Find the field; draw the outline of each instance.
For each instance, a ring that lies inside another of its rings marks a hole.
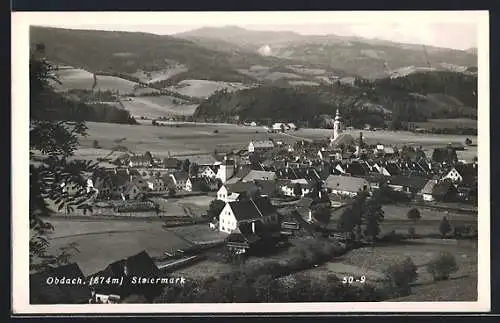
[[[79,252],[74,255],[71,260],[77,262],[85,275],[91,274],[106,267],[109,263],[128,257],[145,250],[153,257],[159,257],[164,256],[164,252],[170,252],[192,246],[196,243],[204,243],[218,241],[223,238],[219,232],[209,231],[208,225],[195,225],[187,227],[171,228],[167,230],[162,228],[162,221],[152,221],[112,219],[77,219],[53,218],[49,220],[55,227],[54,233],[50,240],[50,250],[54,251],[71,243],[75,243]]]
[[[138,71],[132,75],[138,78],[143,82],[148,83],[153,83],[161,81],[166,80],[178,74],[183,73],[188,71],[188,68],[181,64],[177,64],[168,68],[149,72],[142,71],[142,70]]]
[[[57,75],[62,84],[55,87],[59,91],[67,91],[71,89],[92,89],[93,83],[94,83],[93,74],[85,70],[68,67],[64,67],[57,72]],[[137,84],[137,83],[117,77],[110,76],[96,75],[97,83],[95,89],[97,91],[117,91],[121,94],[137,93],[135,94],[155,92],[156,90],[148,88],[143,88],[136,91],[134,88]]]
[[[89,136],[81,139],[82,148],[78,155],[84,157],[87,153],[93,156],[97,153],[92,147],[93,140],[98,140],[103,149],[101,150],[103,154],[117,145],[114,141],[125,138],[121,145],[128,147],[131,151],[141,153],[148,151],[152,153],[164,156],[169,152],[173,155],[191,155],[211,153],[217,148],[246,148],[250,140],[260,140],[268,138],[274,138],[289,144],[301,139],[326,139],[332,134],[330,129],[304,129],[284,134],[274,133],[267,133],[262,127],[249,127],[227,124],[185,123],[174,126],[155,127],[147,124],[139,125],[125,125],[87,122]],[[379,142],[390,145],[401,145],[406,144],[421,145],[426,153],[430,156],[433,148],[443,146],[449,143],[463,143],[467,136],[423,134],[416,134],[408,132],[373,131],[362,131],[366,142],[373,143]],[[477,155],[477,147],[468,147],[467,151],[457,151],[459,159],[464,159],[470,161]],[[355,137],[359,136],[359,131],[345,131]],[[478,137],[468,136],[474,143]]]
[[[185,95],[191,97],[203,98],[208,97],[214,93],[219,90],[226,89],[229,91],[233,91],[243,89],[248,87],[240,83],[220,82],[216,81],[204,80],[184,80],[173,86],[169,89],[180,94]]]
[[[415,123],[416,126],[428,129],[437,128],[453,128],[457,127],[464,128],[478,128],[478,121],[471,119],[459,118],[457,119],[430,119],[426,122]]]
[[[166,117],[182,115],[191,115],[195,112],[197,105],[187,104],[176,98],[169,96],[142,96],[140,97],[133,97],[126,101],[122,101],[124,108],[129,111],[131,115],[135,116],[136,118],[141,117],[151,118]]]

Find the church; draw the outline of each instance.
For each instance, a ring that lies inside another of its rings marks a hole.
[[[340,114],[339,110],[337,109],[333,127],[333,133],[330,139],[330,146],[333,148],[337,148],[343,145],[343,146],[356,145],[356,141],[355,140],[350,134],[343,133],[344,126]]]

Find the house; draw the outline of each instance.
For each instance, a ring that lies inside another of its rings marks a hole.
[[[347,165],[346,170],[346,174],[348,174],[352,176],[363,176],[367,175],[370,171],[366,163],[362,162],[353,161]]]
[[[245,182],[249,182],[257,180],[275,180],[276,178],[276,174],[275,172],[267,171],[251,170],[246,176],[241,179],[241,181]]]
[[[219,165],[206,165],[208,166],[203,166],[199,168],[199,176],[202,177],[212,178],[216,178],[219,169]]]
[[[175,158],[164,158],[163,162],[163,166],[166,170],[173,171],[178,170],[180,167],[182,162],[179,160]]]
[[[293,123],[287,123],[286,125],[287,129],[292,130],[296,130],[297,128],[295,124]]]
[[[122,194],[132,180],[140,175],[134,172],[127,168],[128,169],[115,169],[111,171],[97,171],[93,173],[91,177],[87,181],[87,192],[94,191],[99,198],[111,198],[113,199],[118,198],[122,198]]]
[[[181,190],[185,189],[187,179],[189,177],[187,172],[183,171],[178,171],[171,174],[170,175],[175,185],[176,189]]]
[[[462,184],[468,186],[473,186],[477,181],[478,171],[476,163],[470,163],[468,164],[456,164],[450,171],[446,173],[447,174],[441,178],[444,179],[449,179],[455,184]]]
[[[457,196],[457,190],[452,181],[448,179],[442,181],[440,181],[434,185],[433,191],[432,194],[434,198],[434,200],[442,202],[452,202],[456,200]]]
[[[177,187],[171,174],[166,174],[162,176],[161,175],[160,179],[163,183],[164,190],[175,189],[177,189]]]
[[[85,282],[87,281],[79,266],[74,262],[69,264],[46,270],[42,272],[31,274],[29,277],[29,300],[30,304],[55,304],[59,305],[64,304],[88,304],[92,296],[90,287]],[[56,284],[55,279],[64,279],[63,284]]]
[[[129,167],[152,167],[153,165],[153,161],[151,156],[145,155],[132,155],[134,156],[130,156],[128,164]]]
[[[284,123],[274,123],[272,126],[272,130],[273,132],[277,132],[281,131],[286,130],[288,129],[287,125]]]
[[[236,193],[240,195],[239,196],[238,198],[247,197],[247,198],[251,197],[255,197],[260,195],[260,189],[258,185],[254,182],[237,182],[237,183],[225,185],[228,192],[228,194]]]
[[[130,181],[125,187],[121,195],[122,200],[133,200],[137,199],[140,195],[144,193],[144,187],[141,185],[136,181]]]
[[[280,185],[281,190],[284,195],[289,196],[302,197],[308,194],[312,191],[312,187],[311,183],[304,179],[299,179],[295,180],[289,180],[284,183],[285,184]],[[295,188],[297,185],[301,187],[301,192],[300,196],[296,196]]]
[[[354,197],[361,191],[370,191],[370,184],[366,179],[357,177],[349,176],[345,176],[331,175],[326,179],[325,184],[326,188],[332,193],[344,196]]]
[[[257,227],[268,226],[279,225],[278,215],[275,208],[268,197],[256,197],[258,198],[240,200],[226,203],[226,205],[221,212],[219,216],[219,230],[222,232],[230,233],[235,230],[240,228],[243,223],[250,225],[251,233],[257,233]]]
[[[437,183],[437,180],[431,179],[429,180],[428,180],[422,189],[420,193],[421,196],[422,194],[422,199],[425,201],[430,202],[434,201],[433,190],[434,192],[434,187]]]
[[[223,184],[227,182],[235,173],[236,169],[235,161],[230,159],[225,159],[218,166],[218,170],[216,176]]]
[[[315,221],[315,216],[321,216],[314,211],[321,209],[331,209],[331,203],[326,194],[319,197],[303,197],[295,206],[296,210],[300,215],[306,222],[311,223]],[[323,218],[319,220],[324,220]]]
[[[250,141],[249,145],[248,146],[248,151],[249,153],[260,152],[274,149],[275,146],[273,141],[269,140],[264,140],[262,141]]]
[[[196,191],[207,192],[211,190],[211,186],[210,186],[208,178],[204,177],[191,177],[186,180],[185,189],[185,190],[189,192]]]
[[[421,177],[417,176],[387,176],[387,185],[395,191],[403,192],[407,194],[416,194],[422,191],[428,181],[428,178]]]
[[[277,196],[279,192],[279,188],[275,180],[254,180],[255,184],[258,186],[260,195],[263,196],[273,197]]]
[[[375,163],[374,167],[382,174],[386,176],[394,176],[401,175],[402,171],[400,167],[397,163],[393,162],[387,162],[380,165]]]
[[[159,192],[160,191],[165,191],[166,189],[165,183],[161,177],[152,177],[147,180],[148,188],[148,190],[153,191]]]
[[[238,200],[240,196],[240,194],[235,192],[230,192],[225,185],[222,185],[217,192],[217,199],[226,202],[230,202]]]
[[[164,288],[164,284],[160,283],[139,283],[144,279],[151,279],[162,278],[161,272],[156,265],[153,260],[145,250],[136,255],[114,262],[101,271],[89,277],[89,281],[96,277],[108,277],[121,279],[123,276],[123,284],[97,284],[91,285],[97,297],[107,297],[110,295],[118,295],[121,300],[131,295],[140,295],[145,297],[148,301],[152,301],[153,299],[161,294]]]

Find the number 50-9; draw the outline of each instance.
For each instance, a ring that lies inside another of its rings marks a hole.
[[[342,281],[344,285],[345,284],[353,284],[351,283],[357,282],[364,283],[366,281],[366,277],[365,276],[361,276],[360,279],[356,279],[352,276],[344,276]]]

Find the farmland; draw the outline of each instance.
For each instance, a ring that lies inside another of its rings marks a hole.
[[[192,97],[203,98],[208,97],[214,93],[219,90],[225,89],[229,91],[234,91],[246,88],[248,87],[240,83],[228,82],[224,82],[205,80],[182,80],[174,86],[169,89],[173,91],[186,96]]]
[[[260,127],[249,127],[227,124],[186,123],[163,127],[154,127],[149,124],[137,125],[123,125],[87,122],[89,136],[81,140],[81,149],[78,155],[84,157],[88,151],[90,155],[95,156],[96,151],[91,148],[93,140],[98,140],[101,146],[103,155],[109,150],[116,146],[115,139],[126,138],[122,144],[132,151],[140,153],[148,151],[154,154],[165,155],[169,152],[173,155],[179,154],[188,155],[204,154],[210,153],[217,148],[245,148],[250,140],[260,140],[268,138],[274,138],[289,144],[301,139],[326,139],[332,134],[330,129],[312,129],[304,128],[293,132],[282,134],[276,133],[272,134]],[[362,131],[365,141],[369,143],[383,143],[389,145],[421,145],[426,153],[430,156],[433,148],[441,147],[449,143],[464,143],[466,136],[451,135],[417,134],[406,132],[376,131]],[[477,155],[477,147],[467,147],[466,151],[457,151],[458,158],[470,161]],[[360,130],[345,131],[356,138]],[[473,142],[477,142],[477,137],[468,136]]]
[[[54,217],[49,220],[56,227],[50,241],[50,250],[54,251],[71,243],[75,243],[78,251],[70,260],[78,262],[84,274],[88,275],[102,269],[112,262],[132,255],[145,249],[153,257],[163,257],[165,252],[170,252],[192,246],[197,243],[203,243],[219,241],[223,238],[219,232],[209,231],[207,225],[195,225],[184,227],[164,229],[161,221],[154,221],[111,219],[77,219]]]
[[[143,96],[139,97],[134,97],[127,99],[129,100],[122,101],[123,107],[130,112],[132,116],[151,118],[166,117],[182,115],[192,115],[196,109],[197,105],[190,104],[170,96]]]

